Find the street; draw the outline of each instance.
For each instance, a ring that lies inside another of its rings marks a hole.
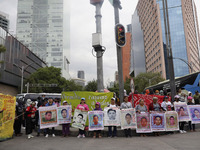
[[[104,137],[101,139],[94,139],[90,137],[83,139],[78,139],[75,137],[65,137],[57,136],[54,138],[50,136],[47,138],[43,137],[45,136],[36,137],[29,139],[24,135],[20,137],[13,137],[15,138],[7,141],[1,142],[0,143],[0,150],[45,150],[66,149],[75,150],[79,149],[84,150],[88,150],[93,149],[98,150],[102,149],[107,150],[116,149],[137,150],[141,150],[145,149],[150,150],[199,150],[200,145],[199,141],[200,137],[199,130],[196,131],[198,132],[189,132],[185,134],[175,133],[177,134],[169,135],[164,135],[157,137],[152,136],[146,137],[137,137],[127,138],[123,137],[113,138],[108,138]],[[35,132],[34,135],[36,135]]]

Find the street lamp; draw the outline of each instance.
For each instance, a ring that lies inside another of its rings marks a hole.
[[[15,64],[14,65],[15,67],[16,65],[21,72],[21,94],[23,91],[23,76],[24,72],[28,67],[34,63],[35,62],[32,63],[25,66],[22,66],[20,69],[19,65]]]
[[[190,63],[185,60],[181,58],[175,57],[172,58],[174,59],[178,59],[182,61],[187,64],[190,69],[191,69],[191,73],[193,73],[193,69],[192,62],[190,62]]]

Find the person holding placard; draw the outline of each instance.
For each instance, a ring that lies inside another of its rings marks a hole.
[[[195,124],[192,124],[190,120],[189,123],[189,127],[190,131],[195,131]],[[192,101],[193,98],[190,96],[187,97],[188,101],[187,105],[195,105]]]

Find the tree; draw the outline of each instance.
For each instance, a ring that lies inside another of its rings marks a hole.
[[[93,91],[93,92],[97,91],[97,80],[92,80],[94,81],[89,81],[87,85],[85,87],[85,91]]]
[[[161,73],[153,73],[149,72],[147,73],[141,73],[136,77],[134,78],[135,90],[136,90],[140,93],[144,91],[145,88],[159,83],[160,82],[166,80],[162,78],[160,74]]]
[[[118,83],[114,83],[114,87],[112,88],[108,88],[109,91],[116,93],[116,94],[119,98],[119,84]]]
[[[29,84],[57,84],[57,87],[30,87],[29,91],[33,93],[43,93],[41,92],[50,93],[60,93],[64,90],[67,91],[82,90],[82,87],[78,85],[76,85],[74,81],[70,80],[66,80],[65,78],[61,76],[61,70],[60,68],[50,67],[44,67],[46,68],[41,68],[37,70],[37,71],[30,75],[30,76],[26,81],[26,83],[29,82]]]

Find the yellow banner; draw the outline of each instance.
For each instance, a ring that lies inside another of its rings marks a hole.
[[[0,94],[0,141],[2,141],[6,139],[11,138],[13,135],[13,127],[15,115],[16,98],[14,97],[13,96]]]

